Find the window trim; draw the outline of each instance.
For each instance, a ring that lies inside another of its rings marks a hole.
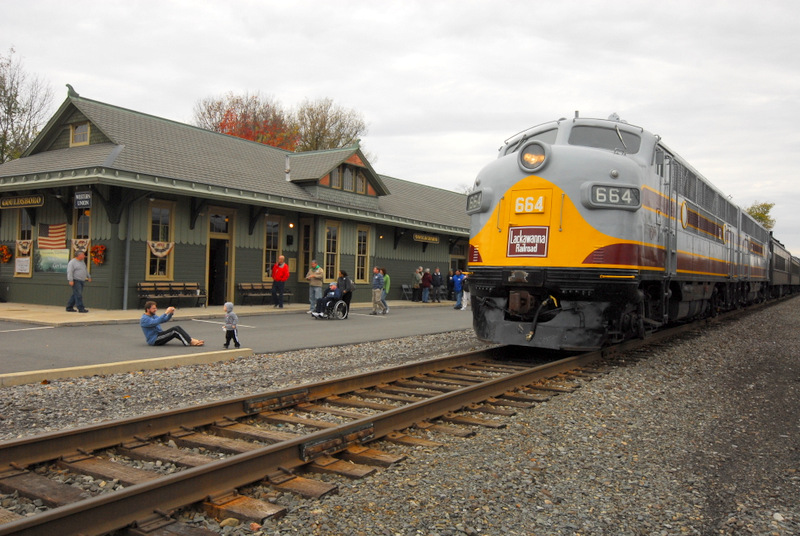
[[[325,273],[325,277],[323,281],[327,283],[336,282],[338,279],[338,275],[340,268],[340,260],[342,233],[342,223],[338,220],[326,220],[325,225],[325,233],[324,244],[323,261],[322,266]],[[328,230],[335,227],[337,231],[336,236],[336,248],[335,252],[330,252],[328,249]],[[328,258],[331,253],[333,253],[335,259],[332,267],[334,276],[331,278],[327,276],[329,263],[328,262]]]
[[[147,242],[152,240],[152,208],[165,208],[169,210],[169,238],[166,242],[174,242],[175,224],[175,203],[170,201],[158,200],[154,200],[149,202],[147,209],[147,231],[145,237],[145,246],[146,250],[145,261],[145,281],[172,281],[174,278],[174,249],[168,254],[166,262],[166,275],[154,275],[150,273],[150,266],[152,253]]]
[[[370,268],[372,239],[371,226],[358,224],[356,229],[355,263],[354,268],[353,281],[364,283],[369,283],[371,280],[371,266]],[[359,257],[360,257],[358,248],[359,244],[359,233],[363,231],[366,233],[366,239],[364,260],[364,278],[358,278]]]
[[[18,208],[17,225],[17,241],[15,241],[14,268],[14,278],[32,278],[34,268],[33,264],[34,260],[33,251],[34,246],[33,243],[33,223],[29,216],[27,219],[30,226],[28,230],[29,234],[29,238],[22,238],[23,213],[27,215],[27,212],[25,208]],[[29,268],[28,272],[16,272],[17,263],[15,262],[20,258],[29,258]],[[20,240],[30,240],[31,244],[28,255],[21,255],[17,243]]]
[[[273,221],[277,221],[277,238],[276,261],[283,253],[282,248],[284,232],[283,225],[283,217],[279,215],[265,215],[264,222],[264,241],[262,249],[262,282],[270,282],[274,281],[273,277],[271,273],[272,263],[267,268],[267,243],[266,245],[267,236],[268,222]]]
[[[74,147],[83,146],[89,145],[91,133],[91,125],[89,121],[70,125],[70,147]],[[75,141],[76,134],[79,134],[75,131],[79,128],[85,126],[86,126],[85,141]]]

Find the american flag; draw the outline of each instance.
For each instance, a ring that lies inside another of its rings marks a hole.
[[[66,242],[66,223],[60,224],[39,224],[38,245],[39,249],[64,249]]]

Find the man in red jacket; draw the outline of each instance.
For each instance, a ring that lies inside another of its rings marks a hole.
[[[274,307],[279,308],[283,308],[283,300],[286,280],[287,281],[290,274],[288,264],[284,263],[285,259],[283,255],[278,257],[278,262],[273,265],[272,270],[273,285],[272,290],[272,295]]]

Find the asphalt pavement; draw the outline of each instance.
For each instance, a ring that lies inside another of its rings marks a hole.
[[[282,309],[265,306],[238,306],[234,308],[240,319],[239,336],[242,346],[239,350],[224,350],[224,317],[222,307],[178,309],[172,320],[162,326],[181,325],[192,337],[205,340],[204,347],[183,347],[177,339],[161,347],[147,346],[138,322],[143,310],[111,311],[92,309],[86,314],[66,312],[63,307],[7,303],[0,304],[0,387],[55,379],[168,367],[183,364],[207,363],[242,356],[348,344],[451,331],[472,328],[472,311],[453,310],[453,302],[434,304],[391,301],[388,315],[370,315],[371,304],[354,302],[348,320],[318,320],[307,314],[308,304],[291,304]]]

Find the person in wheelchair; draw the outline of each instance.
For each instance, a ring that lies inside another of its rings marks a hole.
[[[323,297],[317,300],[315,311],[311,314],[315,317],[321,317],[326,316],[326,312],[338,301],[342,299],[342,294],[336,283],[331,283],[330,287]]]

